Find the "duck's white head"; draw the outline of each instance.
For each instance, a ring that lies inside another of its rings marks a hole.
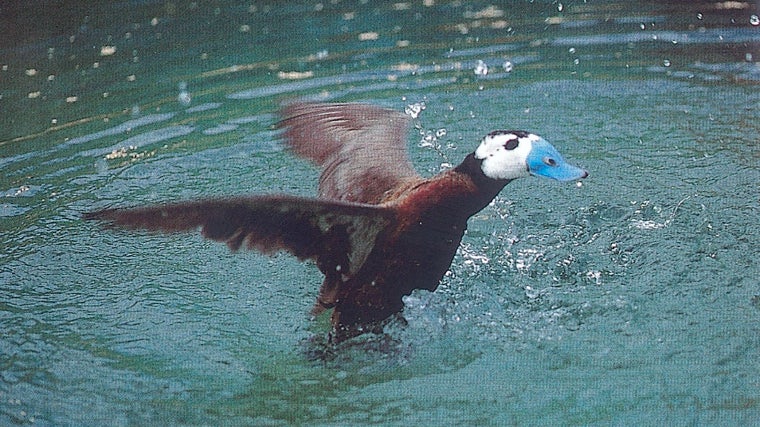
[[[541,176],[561,181],[571,181],[588,177],[588,172],[566,162],[555,148],[540,136],[524,131],[506,131],[500,130],[492,132],[485,136],[474,153],[474,157],[481,161],[481,170],[486,177],[498,180],[509,180],[530,175]]]

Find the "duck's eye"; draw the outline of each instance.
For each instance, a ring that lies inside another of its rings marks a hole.
[[[519,139],[517,138],[516,138],[508,140],[505,144],[504,147],[506,150],[511,150],[515,149],[518,145],[519,143]]]
[[[553,167],[557,165],[557,161],[554,159],[550,157],[545,157],[544,156],[543,161],[546,165],[551,166]]]

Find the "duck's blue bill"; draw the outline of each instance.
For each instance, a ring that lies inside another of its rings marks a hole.
[[[527,158],[528,169],[531,175],[541,176],[561,181],[571,181],[586,178],[589,173],[585,170],[567,163],[556,149],[549,143],[542,139],[532,141],[532,148]]]

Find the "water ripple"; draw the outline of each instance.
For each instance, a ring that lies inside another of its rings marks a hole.
[[[113,127],[108,128],[101,131],[73,138],[60,145],[59,148],[61,148],[84,143],[110,136],[113,136],[132,131],[136,128],[155,123],[166,121],[174,117],[177,113],[162,113],[160,114],[150,114],[129,120]]]
[[[95,156],[101,156],[121,150],[133,150],[148,145],[169,140],[178,137],[188,135],[194,131],[195,127],[188,125],[179,125],[175,126],[171,126],[150,131],[135,135],[107,148],[99,148],[83,151],[77,154],[84,157]]]
[[[758,42],[758,31],[753,29],[731,28],[721,28],[719,29],[707,29],[695,31],[646,31],[618,34],[602,34],[578,36],[564,36],[553,39],[551,43],[560,46],[581,46],[654,42],[663,42],[683,44],[718,44]]]

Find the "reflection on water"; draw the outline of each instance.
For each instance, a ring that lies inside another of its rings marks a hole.
[[[756,350],[760,344],[756,253],[759,173],[757,159],[760,20],[753,2],[517,2],[509,5],[427,0],[419,2],[188,3],[130,2],[76,5],[51,15],[42,8],[0,9],[3,27],[19,29],[0,40],[0,327],[0,423],[25,424],[426,424],[434,423],[561,424],[749,424],[759,418]],[[493,204],[474,217],[451,270],[436,293],[415,292],[406,299],[405,320],[388,326],[389,336],[363,338],[336,350],[327,361],[310,360],[303,346],[324,336],[328,322],[306,318],[321,279],[315,268],[284,256],[235,255],[194,235],[162,236],[103,231],[79,221],[80,214],[95,207],[139,204],[201,196],[274,192],[313,195],[317,171],[284,151],[274,127],[278,105],[294,98],[334,101],[366,101],[404,111],[415,119],[408,151],[425,176],[456,165],[485,133],[496,128],[526,128],[540,133],[592,173],[582,186],[558,186],[536,180],[511,183]]]

